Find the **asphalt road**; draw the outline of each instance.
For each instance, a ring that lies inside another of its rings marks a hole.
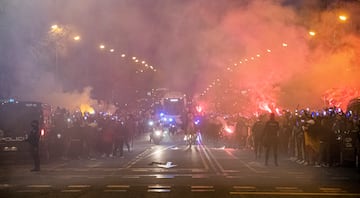
[[[286,157],[280,157],[279,166],[275,166],[270,159],[269,167],[264,165],[264,159],[255,160],[252,151],[247,149],[243,150],[203,145],[197,145],[190,148],[185,145],[181,137],[167,139],[159,145],[150,144],[146,135],[137,139],[134,143],[133,149],[129,152],[125,152],[125,157],[66,160],[43,164],[40,172],[30,172],[31,164],[2,164],[0,172],[0,197],[360,197],[360,172],[355,168],[334,167],[328,168],[320,168],[298,164],[293,160]]]

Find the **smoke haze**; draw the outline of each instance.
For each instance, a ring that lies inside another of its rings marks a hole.
[[[340,91],[353,90],[346,100],[358,92],[360,86],[359,77],[360,45],[358,20],[360,9],[358,3],[344,5],[342,10],[336,9],[321,10],[317,9],[324,1],[282,1],[272,0],[266,1],[202,0],[198,1],[182,0],[165,1],[159,0],[138,1],[128,0],[106,0],[102,1],[90,0],[35,0],[31,1],[15,0],[1,0],[0,5],[0,88],[2,97],[14,97],[24,100],[39,100],[58,106],[62,106],[73,109],[84,103],[96,104],[98,100],[128,102],[139,94],[153,88],[166,87],[192,94],[200,93],[207,88],[209,84],[218,78],[229,80],[234,90],[252,90],[243,97],[248,97],[242,105],[256,111],[264,102],[277,107],[293,109],[299,106],[303,107],[322,108],[330,97],[326,94],[328,90]],[[148,69],[141,73],[142,66],[130,60],[133,55],[157,68],[157,73]],[[345,9],[350,20],[343,24],[337,20],[337,14]],[[50,27],[56,23],[64,28],[62,34],[52,34]],[[98,49],[100,43],[106,44],[106,49],[115,48],[114,55]],[[222,92],[209,92],[207,97],[211,100]],[[77,34],[81,35],[80,43],[74,43],[72,37]],[[315,37],[308,36],[309,29],[317,32]],[[335,99],[344,105],[344,98],[340,97]],[[127,54],[123,59],[120,54]]]

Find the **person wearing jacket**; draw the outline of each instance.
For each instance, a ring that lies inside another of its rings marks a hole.
[[[40,162],[39,149],[40,135],[39,124],[38,120],[33,120],[31,123],[31,128],[27,141],[29,142],[31,151],[31,155],[34,161],[34,168],[30,171],[40,171]]]
[[[273,150],[274,156],[274,161],[276,166],[278,166],[278,161],[277,156],[278,158],[278,153],[277,148],[278,150],[279,129],[280,130],[279,124],[280,123],[275,120],[275,115],[276,114],[272,113],[270,115],[270,120],[266,122],[264,129],[263,137],[263,141],[265,148],[266,153],[265,154],[265,165],[268,165],[268,161],[270,150],[271,149]]]

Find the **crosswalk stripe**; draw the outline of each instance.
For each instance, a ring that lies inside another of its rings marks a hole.
[[[41,191],[39,190],[19,190],[15,192],[26,193],[37,193]]]
[[[6,188],[10,188],[12,186],[8,184],[0,184],[0,189]]]
[[[50,188],[53,186],[49,185],[28,185],[25,187],[32,188]]]
[[[148,192],[154,192],[158,193],[167,192],[171,192],[171,189],[148,189],[147,193]]]
[[[171,188],[171,186],[167,186],[157,185],[151,185],[147,187],[150,189],[162,189],[167,188],[167,189]]]
[[[239,189],[244,190],[250,190],[248,189],[253,190],[257,188],[254,186],[233,186],[234,189],[238,189],[241,190]]]
[[[73,192],[80,192],[83,190],[77,189],[68,189],[60,191],[64,193]]]
[[[108,185],[105,187],[110,188],[128,188],[131,186],[129,185]]]
[[[215,188],[213,186],[191,186],[192,189],[208,189]]]
[[[327,192],[340,192],[343,190],[340,188],[333,187],[335,188],[329,187],[320,187],[320,189],[319,187],[320,191]]]
[[[104,192],[127,192],[127,190],[123,189],[108,189],[104,190]]]
[[[68,188],[86,188],[90,187],[90,185],[69,185]]]

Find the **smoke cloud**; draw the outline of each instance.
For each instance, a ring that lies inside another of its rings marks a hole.
[[[236,105],[249,108],[231,108],[236,110],[257,111],[265,106],[293,109],[297,107],[307,107],[318,108],[335,103],[343,106],[349,98],[355,97],[359,89],[359,21],[357,14],[360,10],[358,3],[341,5],[342,10],[335,8],[323,9],[323,1],[266,1],[202,0],[198,1],[178,0],[171,1],[153,0],[146,1],[114,0],[99,1],[93,0],[65,1],[35,0],[28,2],[19,0],[0,1],[0,88],[2,97],[15,97],[22,100],[37,100],[73,109],[84,103],[96,104],[100,100],[106,103],[133,101],[133,97],[143,97],[147,91],[153,88],[164,87],[185,92],[191,95],[201,93],[216,79],[221,79],[221,86],[215,85],[212,89],[222,90],[226,84],[238,94],[235,101],[228,101],[228,106]],[[145,69],[130,59],[134,56],[157,68],[157,73]],[[208,102],[218,98],[223,92],[210,90],[207,95]],[[337,16],[344,9],[350,18],[345,24],[338,21]],[[64,28],[62,34],[53,35],[50,28],[55,23]],[[106,49],[115,48],[115,54],[99,50],[99,43],[106,44]],[[76,43],[71,39],[78,34],[82,36],[80,42]],[[313,38],[308,35],[309,29],[317,32]],[[329,91],[345,93],[346,97],[341,94],[329,94]],[[122,58],[120,54],[126,54],[126,58]],[[146,72],[138,73],[142,68]]]

